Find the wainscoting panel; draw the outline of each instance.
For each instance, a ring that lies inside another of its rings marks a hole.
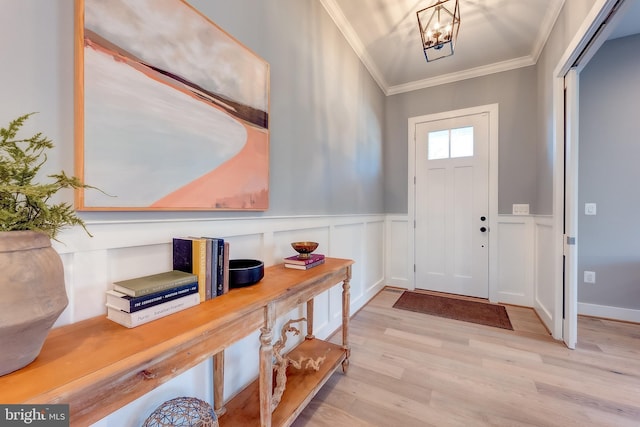
[[[270,261],[276,256],[271,254],[269,250],[274,250],[273,244],[268,245],[266,241],[273,242],[273,235],[270,233],[252,233],[254,234],[234,235],[228,235],[224,236],[216,235],[207,235],[210,237],[222,237],[229,242],[229,255],[230,259],[256,259],[263,260],[267,264],[273,263],[266,260],[267,257]]]
[[[491,253],[495,259],[490,260],[496,267],[490,270],[495,272],[495,277],[490,279],[490,289],[495,289],[494,293],[490,292],[491,299],[498,302],[524,306],[533,306],[533,259],[532,218],[528,216],[499,216],[497,223],[497,247]]]
[[[89,237],[80,229],[65,230],[59,237],[60,242],[54,242],[54,247],[61,255],[65,273],[65,281],[70,302],[55,326],[73,323],[93,316],[106,315],[105,291],[111,288],[114,281],[170,270],[172,266],[172,238],[180,236],[203,236],[220,237],[230,242],[230,258],[260,258],[267,266],[282,262],[284,257],[295,254],[289,243],[299,240],[311,240],[320,242],[318,250],[328,256],[354,259],[350,309],[353,314],[375,295],[385,284],[386,249],[384,245],[386,221],[384,215],[347,215],[343,216],[283,217],[203,220],[131,221],[92,222],[87,225],[94,237]],[[140,425],[146,416],[162,402],[178,395],[187,395],[202,398],[212,403],[212,363],[208,361],[174,379],[100,421],[95,425]],[[229,398],[257,376],[259,339],[257,331],[225,351],[225,396]],[[314,331],[319,338],[326,338],[340,327],[342,290],[340,286],[315,298]],[[276,321],[276,337],[280,327],[289,318],[306,316],[306,306],[302,305]],[[291,338],[289,344],[294,345],[296,340]]]
[[[409,289],[413,289],[413,284],[410,278],[413,277],[413,268],[409,265],[408,258],[409,243],[408,237],[409,227],[408,216],[388,215],[386,221],[386,229],[384,246],[386,255],[386,272],[387,270],[386,285]]]
[[[556,296],[554,272],[555,257],[555,251],[549,249],[554,247],[554,225],[551,217],[535,217],[535,254],[534,267],[535,271],[534,286],[535,291],[534,300],[534,308],[545,325],[550,331],[554,331],[553,318],[556,307]]]
[[[534,235],[533,231],[534,217],[526,216],[500,215],[497,221],[497,229],[489,231],[497,234],[497,247],[491,250],[489,285],[489,293],[491,301],[533,307],[534,250]],[[408,264],[409,254],[413,248],[409,248],[409,234],[413,230],[408,223],[408,216],[388,215],[386,219],[385,247],[387,271],[386,281],[387,285],[410,289],[414,289],[413,276],[413,266]]]
[[[332,239],[331,246],[339,258],[346,258],[348,252],[358,254],[358,259],[363,260],[352,266],[352,279],[350,283],[350,293],[352,304],[363,299],[364,291],[363,281],[368,275],[366,271],[367,267],[370,262],[366,259],[366,253],[365,249],[366,241],[366,223],[355,225],[337,225],[333,227],[331,235]]]
[[[365,298],[373,292],[374,294],[384,285],[385,275],[385,256],[384,252],[380,250],[380,244],[383,240],[378,240],[385,237],[385,221],[371,222],[366,224],[364,232],[365,234],[363,253],[367,264],[364,267],[363,276],[364,280],[362,283],[363,288],[360,298]]]
[[[57,326],[106,313],[104,293],[114,281],[171,269],[171,238],[177,236],[201,235],[221,237],[230,242],[231,258],[261,258],[267,266],[282,262],[284,257],[295,254],[289,243],[298,240],[311,240],[320,242],[319,251],[329,256],[354,259],[350,308],[352,315],[386,285],[413,289],[413,266],[408,264],[410,229],[406,215],[346,215],[205,220],[200,219],[163,221],[97,222],[87,224],[94,238],[77,229],[64,231],[54,246],[62,256],[70,304],[58,321]],[[548,249],[552,243],[552,222],[546,217],[502,215],[498,218],[497,227],[490,232],[497,233],[496,248],[492,248],[490,283],[491,298],[504,303],[535,307],[545,321],[553,311],[553,284],[552,253]],[[189,395],[212,401],[211,364],[209,360],[98,422],[96,426],[121,425],[140,425],[146,414],[160,403],[178,395]],[[257,331],[225,351],[225,397],[230,397],[256,377],[259,341]],[[340,327],[342,287],[335,288],[316,298],[314,317],[315,334],[325,339]],[[304,305],[276,321],[278,328],[289,318],[306,316]]]

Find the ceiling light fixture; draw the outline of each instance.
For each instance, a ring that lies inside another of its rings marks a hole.
[[[417,12],[417,16],[425,58],[429,62],[449,56],[453,55],[460,23],[460,19],[459,0],[438,0],[432,5]]]

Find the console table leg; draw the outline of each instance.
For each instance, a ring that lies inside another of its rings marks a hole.
[[[342,364],[343,371],[346,375],[348,369],[350,353],[349,336],[350,303],[350,289],[351,269],[351,265],[347,269],[347,278],[343,281],[342,300],[342,341],[343,347],[346,353],[346,357]]]
[[[260,340],[261,344],[260,349],[260,364],[259,381],[260,403],[260,421],[262,427],[271,427],[272,401],[273,373],[273,345],[272,341],[273,335],[273,329],[275,322],[275,316],[274,303],[270,302],[265,308],[265,321],[264,326],[261,330]]]
[[[213,356],[214,385],[214,411],[218,417],[226,413],[226,409],[224,405],[224,349]]]
[[[314,300],[313,298],[308,301],[307,302],[306,318],[307,324],[307,334],[305,338],[305,339],[310,340],[315,338],[313,332],[314,307]]]

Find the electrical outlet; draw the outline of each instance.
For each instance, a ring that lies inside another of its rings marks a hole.
[[[515,215],[529,215],[529,204],[513,204],[512,207],[512,214]]]
[[[586,283],[590,283],[594,284],[596,281],[596,275],[594,271],[584,271],[584,282]]]

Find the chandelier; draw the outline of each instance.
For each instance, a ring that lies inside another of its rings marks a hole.
[[[437,0],[434,4],[417,12],[417,16],[422,42],[422,46],[427,62],[429,62],[449,56],[453,55],[460,23],[460,19],[459,0]]]

